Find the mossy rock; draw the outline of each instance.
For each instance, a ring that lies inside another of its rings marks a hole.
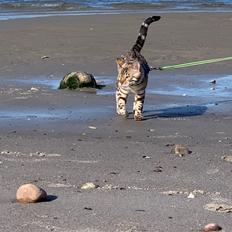
[[[72,72],[64,76],[60,83],[59,89],[67,89],[65,88],[71,89],[75,89],[87,87],[92,88],[99,88],[102,86],[97,85],[96,81],[93,75],[85,72],[78,71],[76,72]]]

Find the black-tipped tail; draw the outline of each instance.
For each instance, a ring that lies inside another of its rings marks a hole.
[[[142,24],[140,28],[139,35],[136,41],[131,50],[135,51],[140,52],[144,45],[146,38],[149,25],[154,22],[160,20],[161,17],[159,16],[154,16],[147,18]]]

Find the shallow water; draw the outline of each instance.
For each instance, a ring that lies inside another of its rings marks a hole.
[[[215,79],[213,79],[209,76],[202,75],[200,79],[201,80],[198,80],[194,81],[194,75],[191,79],[193,80],[192,81],[189,85],[176,86],[178,85],[171,83],[167,84],[167,86],[163,87],[158,87],[154,89],[149,89],[148,87],[148,94],[156,94],[167,95],[180,96],[201,97],[207,98],[214,97],[222,98],[223,97],[232,97],[232,75],[228,75],[215,77]],[[216,80],[216,84],[209,83],[214,80]]]
[[[213,75],[179,75],[174,77],[170,76],[150,76],[146,94],[154,95],[153,94],[177,96],[201,97],[208,98],[214,97],[221,98],[228,98],[232,97],[232,75],[223,75],[219,76]],[[59,88],[60,79],[56,78],[50,78],[42,76],[37,76],[39,77],[27,78],[7,79],[3,80],[16,87],[22,85],[22,86],[39,87],[43,87],[55,90]],[[115,76],[95,76],[96,80],[98,84],[105,85],[105,88],[96,91],[98,95],[115,95]],[[214,80],[217,82],[215,84],[209,83]]]
[[[108,14],[138,13],[142,13],[165,12],[232,12],[232,0],[210,0],[212,1],[204,0],[203,1],[197,0],[170,0],[172,1],[164,0],[145,0],[141,1],[137,0],[136,1],[126,0],[105,0],[101,1],[97,0],[89,0],[85,1],[75,0],[64,0],[60,1],[56,0],[0,0],[0,20],[20,19],[27,18],[32,18],[53,16],[76,15]]]

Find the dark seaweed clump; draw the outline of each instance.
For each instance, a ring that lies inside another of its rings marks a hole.
[[[84,83],[80,82],[77,76],[78,75],[70,75],[67,80],[66,82],[63,78],[60,83],[59,89],[64,89],[69,88],[67,89],[74,90],[80,88],[90,88],[101,89],[106,86],[104,85],[98,85],[96,82],[96,81],[92,75],[91,76],[91,81],[87,83]]]

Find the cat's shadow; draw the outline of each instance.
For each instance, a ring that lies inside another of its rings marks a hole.
[[[155,118],[165,118],[184,117],[189,117],[202,115],[207,111],[208,107],[201,105],[185,105],[187,106],[182,106],[165,108],[153,110],[145,110],[144,112],[144,116],[143,120],[147,120]]]

